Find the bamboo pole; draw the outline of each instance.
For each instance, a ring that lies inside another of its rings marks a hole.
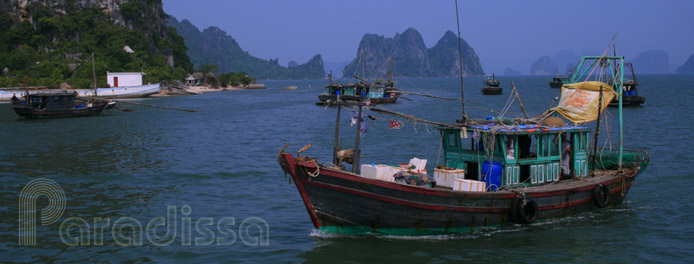
[[[526,111],[524,107],[520,97],[515,86],[513,82],[511,80],[511,85],[516,98],[518,101],[521,109],[524,114],[525,118],[529,118],[529,116]]]
[[[361,120],[362,112],[362,108],[363,108],[362,104],[359,104],[359,109],[357,119],[356,138],[355,142],[355,146],[353,156],[353,173],[357,174],[359,173],[360,159],[360,130],[362,122]]]
[[[600,89],[599,99],[598,106],[598,114],[597,119],[596,130],[593,141],[593,152],[591,164],[594,172],[596,165],[597,146],[597,142],[600,130],[600,123],[602,106],[603,96],[603,87],[601,84]]]

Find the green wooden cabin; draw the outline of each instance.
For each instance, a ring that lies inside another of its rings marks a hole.
[[[561,137],[566,135],[570,145],[569,160],[570,177],[586,177],[588,173],[588,157],[589,127],[571,126],[556,128],[550,128],[542,126],[528,126],[524,125],[514,126],[494,125],[496,126],[468,126],[464,128],[439,128],[442,134],[445,164],[448,168],[465,169],[465,179],[485,181],[486,174],[491,172],[489,168],[483,171],[485,164],[490,167],[497,166],[496,170],[501,169],[500,188],[509,187],[539,185],[558,181],[561,175],[562,153],[561,149],[562,143]]]

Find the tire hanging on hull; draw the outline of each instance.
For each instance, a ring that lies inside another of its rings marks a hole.
[[[510,210],[511,214],[511,218],[515,223],[524,224],[529,224],[535,222],[537,218],[539,210],[536,202],[532,200],[517,197],[512,200]]]
[[[597,207],[602,208],[606,207],[609,204],[610,200],[610,192],[609,188],[605,185],[598,184],[593,188],[592,193],[592,197],[594,202]]]

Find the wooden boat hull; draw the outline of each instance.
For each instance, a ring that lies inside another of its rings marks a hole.
[[[500,87],[483,87],[482,90],[481,90],[484,95],[498,95],[502,94],[502,88]]]
[[[645,97],[640,95],[625,95],[624,94],[623,99],[624,97],[623,106],[638,106],[642,105],[645,101]],[[612,100],[609,105],[611,107],[617,107],[619,104],[619,99],[615,97],[616,98]]]
[[[550,185],[522,188],[512,191],[486,192],[461,192],[448,189],[422,187],[365,178],[355,174],[335,169],[321,167],[312,161],[298,160],[291,154],[281,153],[279,157],[280,165],[286,173],[290,174],[301,196],[314,226],[322,230],[343,233],[359,233],[364,232],[403,235],[412,235],[466,232],[477,228],[518,222],[518,204],[521,200],[516,192],[524,192],[525,197],[537,204],[537,219],[543,219],[567,216],[600,208],[594,200],[593,191],[600,184],[608,187],[610,195],[607,206],[621,204],[637,175],[646,165],[628,174],[605,175],[585,180],[566,180]],[[316,177],[309,175],[318,173]]]
[[[550,89],[551,88],[560,88],[562,87],[564,83],[562,82],[549,82]]]
[[[369,98],[371,104],[385,104],[396,103],[398,97],[396,96],[389,96],[391,97],[375,98]],[[324,105],[327,100],[335,101],[337,100],[337,96],[336,95],[326,94],[321,94],[317,97],[319,98],[319,102],[316,102],[317,105]],[[348,101],[359,101],[363,98],[362,97],[356,96],[342,96],[342,99]]]
[[[30,119],[38,119],[57,118],[74,117],[96,115],[100,114],[108,105],[106,102],[99,102],[101,103],[96,103],[91,107],[80,108],[70,109],[37,109],[30,106],[19,104],[13,105],[12,107],[17,114],[25,118]]]

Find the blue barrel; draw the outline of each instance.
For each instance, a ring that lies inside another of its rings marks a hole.
[[[502,166],[500,162],[492,161],[490,165],[490,161],[484,161],[482,168],[482,179],[486,184],[487,190],[491,191],[495,191],[501,186],[502,176]]]

